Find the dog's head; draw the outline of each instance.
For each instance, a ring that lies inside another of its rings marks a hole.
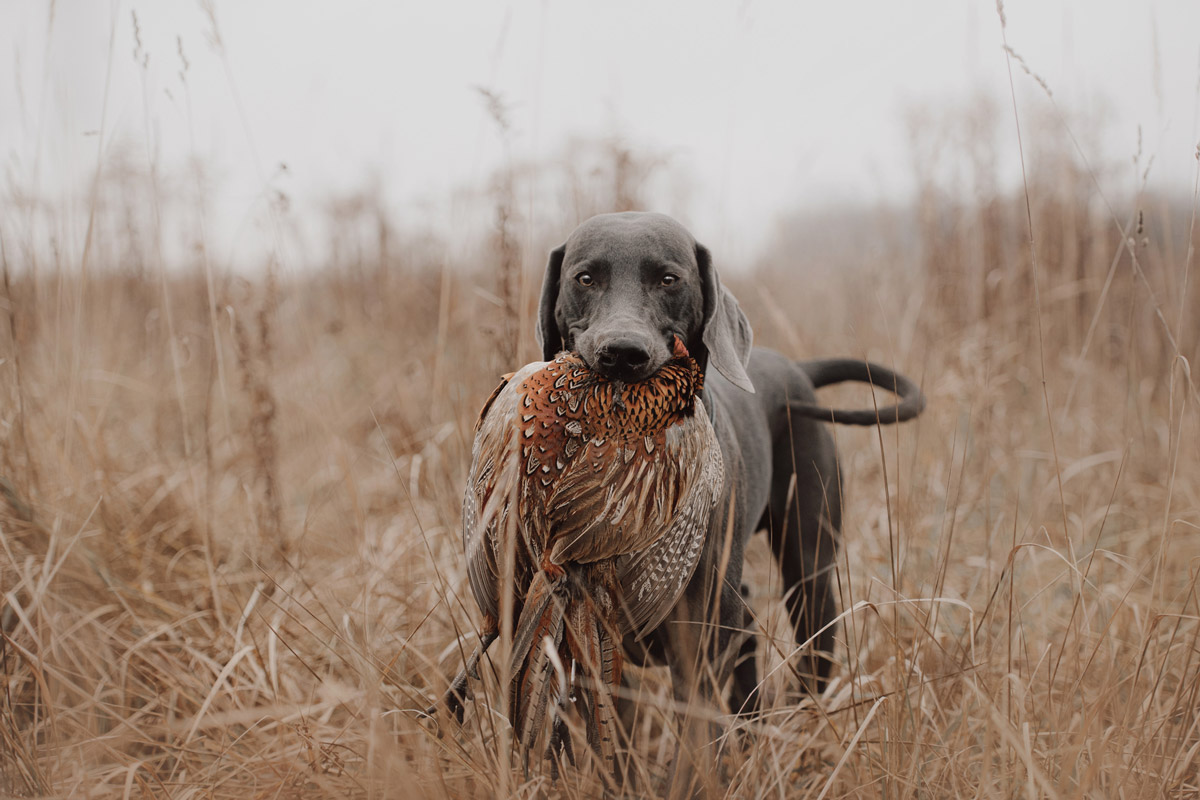
[[[541,296],[537,334],[545,360],[564,349],[576,350],[592,369],[615,380],[636,381],[651,376],[671,358],[673,338],[679,336],[704,370],[711,365],[733,384],[748,392],[755,391],[745,369],[751,348],[752,331],[734,296],[721,285],[707,249],[698,243],[681,224],[662,214],[628,212],[595,216],[579,226],[562,245],[550,253]]]

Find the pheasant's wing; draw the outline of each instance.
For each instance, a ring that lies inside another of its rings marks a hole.
[[[544,366],[544,362],[535,362],[506,377],[486,403],[477,422],[470,469],[463,501],[463,540],[472,591],[484,615],[499,616],[499,558],[501,537],[508,519],[519,486],[520,458],[519,430],[516,424],[520,400],[520,387],[525,378]]]
[[[566,463],[546,500],[545,516],[555,537],[551,557],[557,564],[572,561],[584,563],[640,552],[661,537],[678,511],[682,473],[687,466],[667,450],[665,433],[655,437],[624,444],[613,438],[586,440],[578,452]]]
[[[622,620],[626,629],[636,632],[638,640],[658,627],[674,606],[694,571],[701,555],[712,511],[718,500],[724,479],[724,468],[719,444],[701,401],[697,400],[695,414],[685,421],[666,430],[666,459],[680,465],[674,494],[679,500],[679,506],[666,531],[645,549],[633,555],[619,567],[618,579],[622,587]]]

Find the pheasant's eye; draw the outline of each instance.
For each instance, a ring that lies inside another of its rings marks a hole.
[[[662,276],[661,282],[661,286],[668,287],[673,285],[679,280],[678,276],[671,273],[668,273]]]
[[[576,280],[581,286],[590,287],[594,284],[594,278],[589,272],[581,272],[576,276]]]

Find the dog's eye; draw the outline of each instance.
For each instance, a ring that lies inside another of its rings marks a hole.
[[[675,284],[679,280],[678,276],[670,273],[668,273],[662,276],[661,285],[665,287],[671,286]]]
[[[581,286],[590,287],[594,284],[594,278],[589,272],[581,272],[576,276],[576,280]]]

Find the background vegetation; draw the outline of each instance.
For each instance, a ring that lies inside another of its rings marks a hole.
[[[479,624],[461,556],[459,505],[475,414],[501,372],[533,357],[532,316],[545,251],[593,212],[642,207],[664,160],[614,141],[575,143],[560,161],[508,168],[480,191],[492,213],[461,245],[392,220],[369,188],[330,201],[326,265],[298,270],[286,196],[268,196],[261,231],[273,256],[255,272],[231,270],[206,248],[203,181],[113,158],[98,173],[78,262],[56,236],[70,211],[14,191],[4,232],[0,370],[0,792],[23,797],[597,797],[595,775],[526,776],[502,745],[501,693],[488,669],[462,728],[420,721],[414,713],[444,689]],[[1050,116],[1025,133],[1027,187],[1002,185],[993,130],[1013,122],[1005,107],[983,100],[975,107],[915,117],[912,154],[921,189],[913,208],[827,209],[782,218],[769,255],[758,265],[722,265],[761,342],[795,357],[868,356],[918,378],[931,402],[918,422],[881,431],[837,429],[849,497],[839,571],[843,613],[835,681],[817,701],[798,697],[777,577],[759,534],[749,564],[768,706],[759,720],[725,719],[700,781],[705,794],[735,797],[1194,797],[1200,790],[1200,599],[1200,484],[1196,382],[1190,370],[1198,354],[1195,201],[1144,193],[1148,158],[1118,167],[1083,162],[1062,117]],[[630,797],[663,792],[680,717],[661,669],[639,674],[649,711],[629,734]],[[865,405],[862,387],[826,393],[830,403]],[[189,242],[183,257],[166,264],[164,240]],[[174,203],[186,225],[167,229],[162,210]]]

